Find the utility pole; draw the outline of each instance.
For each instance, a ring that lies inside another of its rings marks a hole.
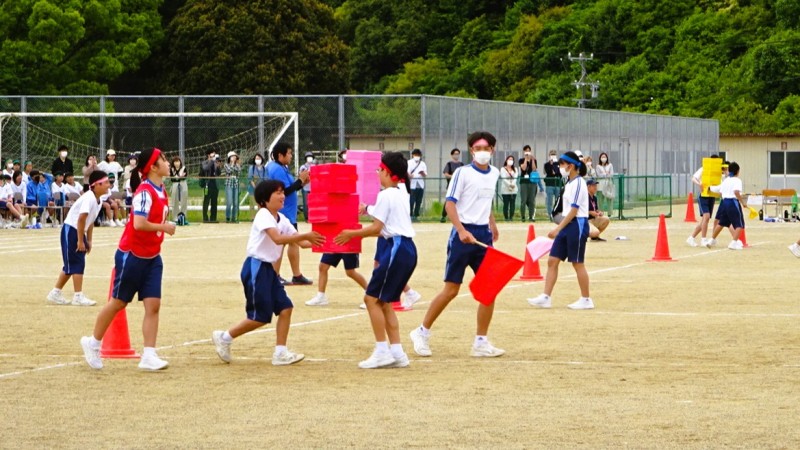
[[[587,80],[586,61],[590,61],[593,60],[593,53],[587,57],[582,51],[578,56],[574,57],[568,52],[568,59],[571,61],[577,61],[581,68],[581,77],[579,80],[572,83],[580,93],[581,98],[574,99],[578,105],[579,108],[585,108],[587,104],[598,97],[600,84],[599,82],[588,82]],[[590,88],[591,98],[586,98],[586,89],[587,85]]]

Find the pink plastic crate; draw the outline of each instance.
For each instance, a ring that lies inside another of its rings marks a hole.
[[[356,192],[359,194],[360,202],[369,205],[373,205],[380,190],[380,182],[376,170],[380,165],[382,155],[381,151],[354,150],[347,150],[347,164],[355,166],[357,171],[358,179],[356,185]]]
[[[321,193],[312,190],[308,195],[308,218],[310,223],[358,223],[358,213],[359,197],[355,194],[343,194]]]
[[[356,184],[358,177],[356,167],[345,164],[320,164],[311,167],[310,178],[311,192],[324,193],[340,193],[351,194],[356,193]]]
[[[351,240],[345,245],[341,246],[335,244],[333,240],[342,230],[349,229],[362,229],[361,224],[357,223],[344,224],[340,223],[312,223],[312,230],[317,232],[325,236],[326,241],[323,245],[312,247],[312,251],[316,253],[361,253],[361,238],[355,238]]]

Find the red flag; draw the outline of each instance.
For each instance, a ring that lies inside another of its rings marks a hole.
[[[477,301],[488,306],[492,304],[501,290],[506,286],[511,279],[522,267],[524,262],[521,260],[501,252],[491,247],[487,247],[485,256],[476,275],[471,282],[469,286],[471,293]]]

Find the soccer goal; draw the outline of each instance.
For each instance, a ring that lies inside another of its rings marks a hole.
[[[119,164],[126,166],[129,155],[148,147],[157,147],[163,150],[168,158],[181,157],[190,175],[196,175],[209,150],[212,150],[224,160],[229,151],[236,151],[244,168],[258,152],[268,160],[270,151],[277,142],[286,141],[298,152],[298,113],[291,112],[147,113],[97,113],[51,112],[46,113],[0,113],[0,159],[4,168],[7,159],[30,160],[34,168],[49,172],[60,145],[68,146],[76,177],[81,177],[81,169],[90,155],[95,155],[99,164],[103,159],[107,149],[115,149]]]

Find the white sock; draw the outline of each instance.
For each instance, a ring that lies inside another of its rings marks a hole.
[[[144,358],[149,357],[155,357],[157,356],[156,351],[154,347],[144,347],[143,349],[143,353],[142,357]]]
[[[325,295],[325,292],[319,291],[318,294],[320,297],[325,297],[326,293]]]
[[[402,357],[405,354],[402,348],[402,344],[391,344],[390,347],[390,351],[393,357],[398,358]]]
[[[375,348],[377,352],[382,353],[388,353],[390,350],[387,341],[383,341],[379,342],[376,342]]]
[[[90,344],[91,348],[95,349],[99,349],[101,346],[101,341],[96,339],[94,336],[91,336],[90,339]]]
[[[52,293],[56,294],[60,294],[62,292],[61,289],[55,288],[53,288],[52,291]]]
[[[275,354],[283,354],[283,353],[288,351],[287,346],[283,345],[276,345],[275,350]]]
[[[420,325],[419,329],[421,334],[424,336],[429,336],[430,334],[430,329],[424,327],[424,325]]]
[[[545,297],[544,298],[549,300],[550,299],[550,295],[544,293],[541,295]]]
[[[486,336],[480,336],[476,335],[475,337],[474,344],[472,345],[477,346],[479,346],[478,345],[488,341]]]
[[[589,301],[592,299],[589,297],[580,297],[580,300],[583,301]]]
[[[232,343],[234,338],[232,337],[228,331],[225,331],[222,336],[222,340],[227,343]]]
[[[416,295],[418,294],[415,290],[411,289],[404,294],[409,295]]]
[[[76,297],[74,298],[82,298],[83,296],[82,291],[78,291],[80,292],[75,292],[74,296]]]

